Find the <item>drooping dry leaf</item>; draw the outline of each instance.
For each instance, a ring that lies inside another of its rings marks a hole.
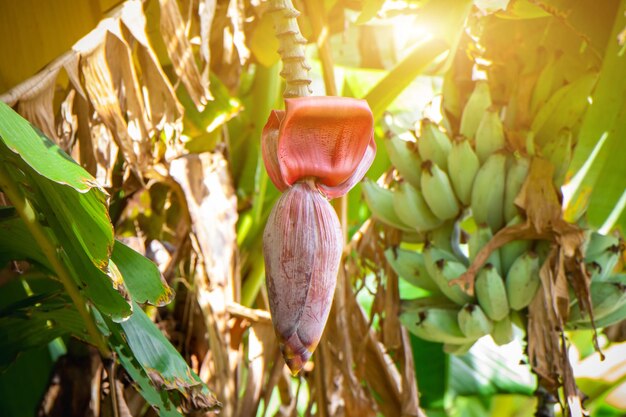
[[[402,372],[402,393],[401,397],[402,405],[402,416],[426,417],[424,413],[419,406],[419,391],[418,389],[411,343],[408,331],[404,328],[401,329],[402,353],[402,357],[400,365]]]
[[[380,412],[386,416],[396,416],[401,414],[401,377],[393,362],[376,336],[373,329],[369,327],[369,321],[353,294],[352,297],[348,297],[346,305],[349,313],[350,333],[353,349],[353,355],[356,366],[357,377],[366,381],[372,391],[378,394],[377,401]],[[347,291],[352,292],[350,287]]]
[[[196,250],[202,260],[194,277],[197,300],[203,312],[211,349],[212,364],[216,373],[214,381],[217,385],[216,391],[224,405],[222,412],[230,416],[234,411],[237,394],[232,376],[240,361],[239,354],[230,350],[231,343],[228,322],[227,303],[235,301],[238,292],[234,278],[236,239],[237,204],[226,161],[222,154],[218,153],[183,156],[173,161],[170,166],[170,175],[183,189],[192,225]]]
[[[55,68],[46,74],[46,77],[41,80],[37,85],[27,91],[20,98],[18,106],[18,112],[33,124],[38,127],[50,138],[58,141],[55,125],[55,120],[53,108],[53,102],[57,76],[60,68]]]
[[[264,323],[255,323],[250,328],[248,339],[248,374],[244,394],[238,405],[238,416],[243,417],[254,415],[259,405],[265,376],[268,370],[270,363],[269,363],[278,352],[278,348],[271,322]]]
[[[209,90],[208,80],[203,80],[197,67],[194,61],[191,45],[186,35],[185,24],[177,4],[176,0],[160,0],[161,12],[160,28],[169,55],[173,65],[174,70],[185,86],[192,100],[199,111],[203,110],[208,101],[213,99]]]
[[[141,2],[130,1],[122,4],[115,9],[91,32],[76,43],[72,49],[51,63],[38,74],[4,94],[0,98],[12,105],[17,103],[19,111],[48,135],[62,145],[70,146],[67,150],[105,186],[112,186],[111,173],[117,155],[117,146],[121,149],[126,160],[139,177],[151,163],[152,151],[151,137],[164,130],[172,146],[182,131],[182,107],[176,98],[173,88],[159,64],[146,36],[146,22]],[[64,108],[59,111],[60,117],[55,121],[53,104],[54,92],[58,87],[76,92],[74,102],[67,98],[63,103]],[[71,87],[61,84],[64,80],[59,75],[61,68],[65,69]],[[176,156],[181,153],[174,145],[170,149]],[[75,131],[78,137],[76,142],[70,137]],[[80,149],[75,152],[73,147],[76,143]],[[75,119],[77,124],[70,127]]]
[[[102,29],[98,31],[93,31],[73,47],[82,57],[80,70],[85,80],[86,91],[92,104],[104,123],[112,133],[118,145],[122,150],[127,161],[137,168],[137,158],[134,154],[126,123],[123,116],[121,106],[115,89],[113,77],[108,66],[106,51],[106,40],[108,36],[107,32]]]
[[[245,36],[243,30],[243,23],[244,17],[242,12],[245,8],[242,0],[231,0],[228,7],[227,15],[230,19],[232,27],[232,34],[233,44],[237,50],[240,64],[244,64],[250,58],[250,52],[245,43]]]
[[[200,0],[198,4],[198,14],[200,21],[200,56],[204,62],[204,66],[202,72],[202,82],[209,86],[209,77],[211,61],[210,44],[211,28],[215,14],[217,5],[217,0]]]

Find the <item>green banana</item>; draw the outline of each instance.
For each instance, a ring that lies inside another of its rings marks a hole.
[[[450,285],[450,281],[456,279],[468,269],[463,263],[444,259],[441,259],[436,262],[435,266],[436,272],[433,278],[438,285],[441,291],[449,298],[457,304],[462,305],[472,300],[472,297],[468,294],[458,285]]]
[[[591,263],[587,264],[588,269],[592,272],[591,277],[592,281],[601,281],[608,277],[612,273],[620,259],[621,253],[619,246],[614,246],[608,248],[602,253],[594,259]]]
[[[563,128],[557,135],[555,140],[552,140],[546,143],[542,150],[543,156],[551,162],[554,167],[553,180],[554,184],[558,187],[561,187],[565,181],[566,176],[572,157],[572,131],[568,128]]]
[[[453,355],[457,355],[457,356],[466,354],[471,348],[475,343],[475,341],[473,341],[463,344],[457,344],[445,343],[443,347],[443,352]]]
[[[554,93],[550,99],[539,109],[531,125],[531,130],[536,133],[535,138],[537,143],[542,147],[549,141],[556,137],[559,131],[564,128],[573,128],[579,119],[584,113],[588,105],[588,97],[593,89],[598,77],[598,72],[590,72],[580,77],[576,80],[562,87]]]
[[[434,230],[428,233],[426,237],[430,244],[438,248],[449,252],[456,256],[457,260],[469,266],[469,261],[460,246],[461,230],[460,223],[453,219],[442,223],[442,225]]]
[[[616,323],[625,319],[626,317],[626,303],[625,303],[612,312],[601,318],[594,320],[598,327],[605,327]]]
[[[390,248],[385,251],[385,257],[397,275],[401,277],[413,285],[435,293],[440,293],[439,288],[428,273],[425,266],[423,255],[416,251],[399,248]]]
[[[509,271],[512,265],[517,259],[520,256],[525,252],[530,249],[532,245],[532,241],[528,240],[517,239],[504,245],[499,250],[500,254],[501,268],[502,275],[505,276]],[[507,227],[520,224],[524,221],[520,216],[516,216],[507,223]]]
[[[539,287],[541,282],[539,274],[539,260],[537,254],[529,251],[521,255],[512,265],[506,277],[506,290],[510,307],[515,310],[521,310],[529,305],[534,297]]]
[[[411,227],[407,225],[398,217],[394,208],[393,199],[393,191],[382,187],[370,180],[366,178],[362,184],[363,193],[367,204],[374,217],[383,223],[403,231],[412,231]]]
[[[460,134],[469,138],[474,138],[477,129],[484,113],[492,105],[488,82],[481,80],[476,82],[474,89],[467,102],[463,110],[460,123]]]
[[[490,334],[493,329],[493,323],[486,315],[480,306],[475,304],[466,304],[459,312],[457,317],[461,331],[466,336],[473,339],[477,339],[488,334]]]
[[[599,320],[607,316],[623,306],[626,302],[626,282],[606,281],[600,281],[598,282],[592,282],[590,286],[590,290],[594,319]],[[586,322],[590,320],[587,314],[583,314],[577,301],[570,306],[570,312],[568,321],[575,324],[579,322]]]
[[[477,173],[472,189],[471,206],[472,213],[477,224],[488,223],[494,233],[502,227],[504,223],[503,209],[505,185],[506,163],[506,156],[501,153],[494,153],[488,157]]]
[[[492,239],[493,235],[488,225],[479,225],[474,233],[470,237],[468,242],[469,258],[470,262],[474,261],[477,255],[484,246]],[[492,252],[486,262],[494,266],[499,273],[502,271],[500,250],[498,249]]]
[[[472,300],[472,297],[463,291],[460,286],[456,285],[450,286],[449,283],[452,280],[457,278],[468,269],[467,267],[452,254],[431,245],[427,245],[423,250],[424,261],[428,272],[430,276],[437,285],[442,293],[459,305],[463,305]]]
[[[457,319],[457,309],[438,308],[434,307],[413,311],[406,311],[400,314],[400,321],[409,331],[422,339],[438,343],[465,344],[471,341],[460,331]]]
[[[414,139],[412,133],[406,132],[399,135],[391,135],[385,138],[384,143],[390,160],[395,167],[398,173],[407,181],[416,188],[420,187],[421,166],[422,162],[418,151],[416,142],[411,140],[405,140],[403,137]]]
[[[433,230],[441,225],[442,221],[435,216],[427,204],[423,196],[421,191],[417,189],[407,182],[404,182],[399,184],[393,194],[393,203],[396,213],[402,222],[413,228],[419,232],[423,232]]]
[[[400,313],[408,312],[414,315],[426,309],[437,308],[441,309],[458,310],[458,306],[445,296],[437,294],[439,295],[432,295],[409,300],[405,299],[400,299]]]
[[[460,208],[448,177],[446,173],[436,164],[432,161],[428,160],[422,164],[421,187],[424,198],[429,207],[435,215],[442,220],[446,220],[454,218],[458,215]]]
[[[528,158],[523,156],[513,155],[513,159],[510,164],[507,170],[504,197],[504,218],[507,223],[511,221],[515,217],[519,215],[518,209],[514,202],[517,196],[521,190],[523,185],[526,180],[530,166],[530,162]]]
[[[501,320],[493,322],[493,329],[491,333],[492,338],[496,344],[500,346],[508,344],[514,340],[514,336],[513,325],[511,321],[510,316],[507,316]]]
[[[585,251],[585,262],[591,262],[600,256],[608,249],[614,247],[620,247],[620,239],[613,235],[604,235],[600,233],[596,232],[591,232],[585,244],[584,253]]]
[[[530,102],[530,115],[534,116],[542,105],[547,102],[551,95],[552,95],[558,81],[557,72],[558,68],[557,61],[554,54],[551,54],[548,61],[540,73],[533,89]]]
[[[447,134],[440,130],[435,123],[428,119],[423,119],[421,122],[421,133],[418,139],[417,144],[420,156],[424,160],[431,160],[443,170],[447,171],[447,158],[451,148],[451,142]]]
[[[504,319],[509,313],[509,304],[504,281],[492,264],[487,263],[479,272],[475,281],[475,292],[477,300],[487,316],[493,320],[498,321]]]
[[[492,154],[505,146],[505,140],[503,124],[497,112],[488,108],[482,118],[475,135],[475,141],[476,153],[481,164]]]
[[[476,175],[480,166],[479,160],[466,137],[461,136],[455,140],[448,156],[448,174],[457,197],[465,206],[469,205],[471,201],[472,186]]]
[[[608,277],[616,266],[619,260],[621,253],[621,243],[619,238],[612,235],[603,235],[596,232],[591,232],[585,251],[585,260],[587,268],[591,275],[593,281],[601,281]]]

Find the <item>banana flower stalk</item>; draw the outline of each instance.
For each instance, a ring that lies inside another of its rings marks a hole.
[[[364,175],[372,163],[376,152],[373,130],[373,116],[365,100],[323,96],[285,99],[286,111],[273,110],[262,132],[262,155],[270,179],[283,194],[273,208],[266,225],[263,238],[263,247],[266,270],[266,281],[273,324],[283,356],[293,375],[298,373],[313,353],[322,335],[330,311],[344,241],[339,220],[329,200],[345,195]]]

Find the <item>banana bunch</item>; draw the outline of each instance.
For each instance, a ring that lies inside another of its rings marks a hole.
[[[445,344],[446,352],[457,354],[465,353],[479,338],[490,335],[497,344],[502,345],[513,341],[513,327],[510,315],[516,310],[521,310],[531,302],[540,285],[538,256],[533,251],[525,251],[514,261],[506,274],[502,275],[497,267],[488,262],[478,275],[475,290],[475,296],[471,296],[458,286],[450,286],[448,282],[458,277],[467,270],[465,260],[446,250],[427,243],[421,252],[400,248],[388,248],[385,254],[393,270],[406,281],[430,292],[429,296],[404,302],[401,315],[401,320],[411,332],[424,339]],[[482,232],[478,232],[472,236],[470,258],[475,257],[477,252],[491,235],[490,228],[484,227]],[[500,254],[495,253],[494,260]]]
[[[478,81],[463,108],[456,135],[449,126],[447,131],[428,119],[421,120],[414,132],[389,131],[383,141],[390,159],[395,169],[385,185],[366,180],[363,185],[365,199],[375,219],[402,232],[406,242],[411,235],[411,243],[387,249],[384,255],[392,269],[407,282],[428,292],[428,297],[403,302],[401,320],[411,332],[424,339],[444,344],[445,352],[464,354],[479,338],[490,335],[496,344],[503,345],[513,341],[515,317],[525,311],[541,287],[540,271],[547,254],[548,241],[513,240],[493,252],[476,276],[474,294],[470,295],[460,287],[449,283],[464,273],[480,251],[502,227],[522,224],[525,220],[515,201],[525,184],[533,157],[538,156],[551,162],[554,167],[553,183],[560,187],[566,178],[579,119],[586,106],[586,99],[597,78],[592,72],[567,85],[555,66],[560,64],[557,58],[549,62],[540,75],[528,104],[532,125],[530,131],[511,139],[503,121],[504,112],[493,103],[488,81]],[[584,261],[592,279],[590,288],[596,324],[606,325],[626,317],[626,274],[619,275],[624,245],[617,237],[594,233],[588,235]],[[590,318],[582,313],[574,301],[567,326],[574,328],[590,326]],[[525,143],[520,144],[520,137],[525,137]]]

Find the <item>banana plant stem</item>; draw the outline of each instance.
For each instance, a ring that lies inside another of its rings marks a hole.
[[[312,92],[309,87],[311,80],[308,73],[311,68],[306,61],[305,51],[306,39],[302,36],[297,22],[297,18],[300,14],[293,5],[291,0],[270,0],[270,5],[267,12],[273,14],[276,36],[279,42],[279,47],[278,52],[283,63],[283,68],[280,74],[286,81],[286,87],[283,93],[283,97],[288,98],[309,96]]]
[[[33,237],[46,257],[57,276],[63,285],[85,323],[86,329],[94,344],[104,358],[111,358],[111,353],[86,306],[85,300],[81,294],[74,280],[65,266],[59,259],[55,245],[50,238],[45,232],[42,226],[37,219],[37,214],[32,204],[11,179],[9,172],[0,163],[0,188],[4,192],[16,209]]]

